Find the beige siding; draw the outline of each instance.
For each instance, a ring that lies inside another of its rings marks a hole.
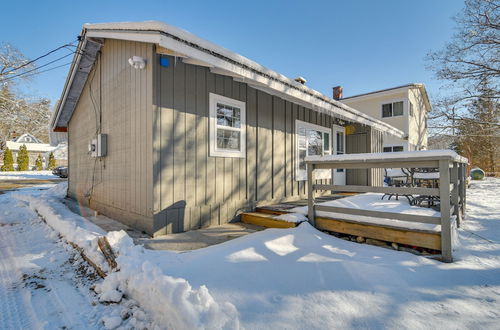
[[[156,103],[154,145],[158,153],[155,157],[154,176],[155,234],[159,235],[228,222],[236,218],[239,212],[250,209],[259,204],[304,198],[306,193],[304,182],[295,181],[295,120],[299,119],[330,128],[334,121],[331,117],[315,112],[235,81],[231,78],[211,73],[208,68],[184,64],[181,60],[170,59],[170,65],[166,67],[156,66],[155,71],[157,88],[154,99]],[[208,96],[210,92],[246,102],[246,158],[209,157]]]
[[[151,188],[153,180],[152,112],[153,74],[152,65],[148,65],[142,70],[133,69],[127,61],[132,55],[142,56],[147,60],[148,64],[152,62],[153,46],[148,44],[113,40],[106,40],[87,82],[68,127],[70,177],[69,182],[69,194],[79,201],[107,214],[148,232],[152,231],[152,214],[153,192]],[[108,155],[101,159],[91,158],[88,152],[88,144],[95,135],[98,128],[99,117],[101,117],[101,132],[108,135]]]

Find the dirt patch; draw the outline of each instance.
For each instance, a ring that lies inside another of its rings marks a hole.
[[[65,179],[59,179],[55,178],[57,179],[38,179],[16,180],[1,180],[0,183],[0,194],[4,193],[6,191],[15,190],[20,188],[34,186],[44,184],[48,184],[57,183],[67,180]]]

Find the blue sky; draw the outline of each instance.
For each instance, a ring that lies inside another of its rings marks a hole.
[[[442,48],[454,33],[454,22],[450,19],[463,8],[463,0],[433,0],[405,1],[401,0],[353,1],[257,1],[145,1],[37,1],[25,2],[11,0],[2,4],[2,18],[0,22],[0,41],[11,43],[32,59],[67,42],[75,40],[85,22],[97,22],[159,20],[175,25],[226,48],[241,54],[267,67],[292,78],[300,75],[307,79],[307,85],[327,95],[331,95],[331,87],[343,84],[345,96],[391,87],[411,82],[421,82],[426,84],[431,97],[438,95],[442,83],[434,79],[433,74],[425,69],[424,57],[429,51]],[[50,98],[53,102],[59,98],[68,70],[68,66],[36,76],[30,84],[21,86],[25,93]],[[39,63],[43,64],[65,54],[61,52]],[[64,64],[71,59],[67,58],[57,63]]]

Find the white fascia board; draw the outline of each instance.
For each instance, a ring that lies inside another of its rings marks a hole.
[[[81,50],[84,49],[87,41],[85,38],[78,46],[82,46],[76,49],[78,50],[73,58],[72,64],[71,64],[69,72],[70,72],[69,76],[68,76],[64,86],[62,96],[59,103],[57,108],[55,111],[55,115],[52,116],[52,120],[51,125],[53,131],[57,126],[58,121],[61,114],[61,110],[64,106],[70,88],[69,88],[72,84],[77,70],[76,69],[79,63],[82,56]]]
[[[216,68],[232,73],[247,80],[256,83],[264,88],[282,93],[305,102],[316,111],[321,110],[326,113],[335,114],[349,120],[361,123],[398,137],[403,137],[405,133],[390,125],[378,120],[335,100],[323,101],[324,95],[298,83],[280,74],[266,68],[246,58],[195,36],[183,30],[164,24],[160,31],[152,31],[142,27],[139,31],[123,30],[110,30],[114,28],[119,28],[120,23],[115,26],[111,24],[87,25],[87,37],[93,37],[117,39],[153,43],[165,48],[184,54],[191,58],[201,61]],[[169,34],[189,42],[227,58],[237,63],[236,65],[225,59],[210,54],[173,38]],[[93,30],[97,25],[100,30]],[[248,69],[241,66],[241,64],[248,67]],[[285,85],[287,84],[294,86],[295,88]],[[267,74],[270,78],[262,76]],[[128,29],[133,28],[127,25]]]

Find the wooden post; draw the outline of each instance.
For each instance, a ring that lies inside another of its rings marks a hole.
[[[459,198],[460,210],[461,220],[465,214],[465,202],[464,198],[466,182],[465,184],[466,177],[465,172],[465,164],[461,163],[459,165],[459,171],[458,175],[460,180],[459,189]]]
[[[308,165],[307,163],[307,175],[308,183],[307,181],[308,191],[308,221],[312,224],[310,225],[315,226],[315,221],[314,216],[315,218],[314,205],[314,198],[313,183],[313,179],[314,175],[313,172],[314,168],[314,164],[313,163],[309,163]]]
[[[464,182],[463,193],[462,191],[463,197],[463,212],[465,215],[467,204],[466,205],[467,196],[467,181],[466,181],[468,177],[467,168],[467,164],[465,163],[462,164],[463,168],[463,172]]]
[[[449,160],[439,160],[439,169],[440,177],[439,181],[440,199],[441,227],[441,243],[442,261],[447,262],[452,262],[453,260],[452,256],[451,235],[450,210],[450,181]]]
[[[453,213],[456,217],[457,225],[459,228],[461,224],[461,215],[459,201],[459,186],[458,163],[454,161],[453,166],[451,172],[451,182],[453,183],[452,198],[453,209]]]

